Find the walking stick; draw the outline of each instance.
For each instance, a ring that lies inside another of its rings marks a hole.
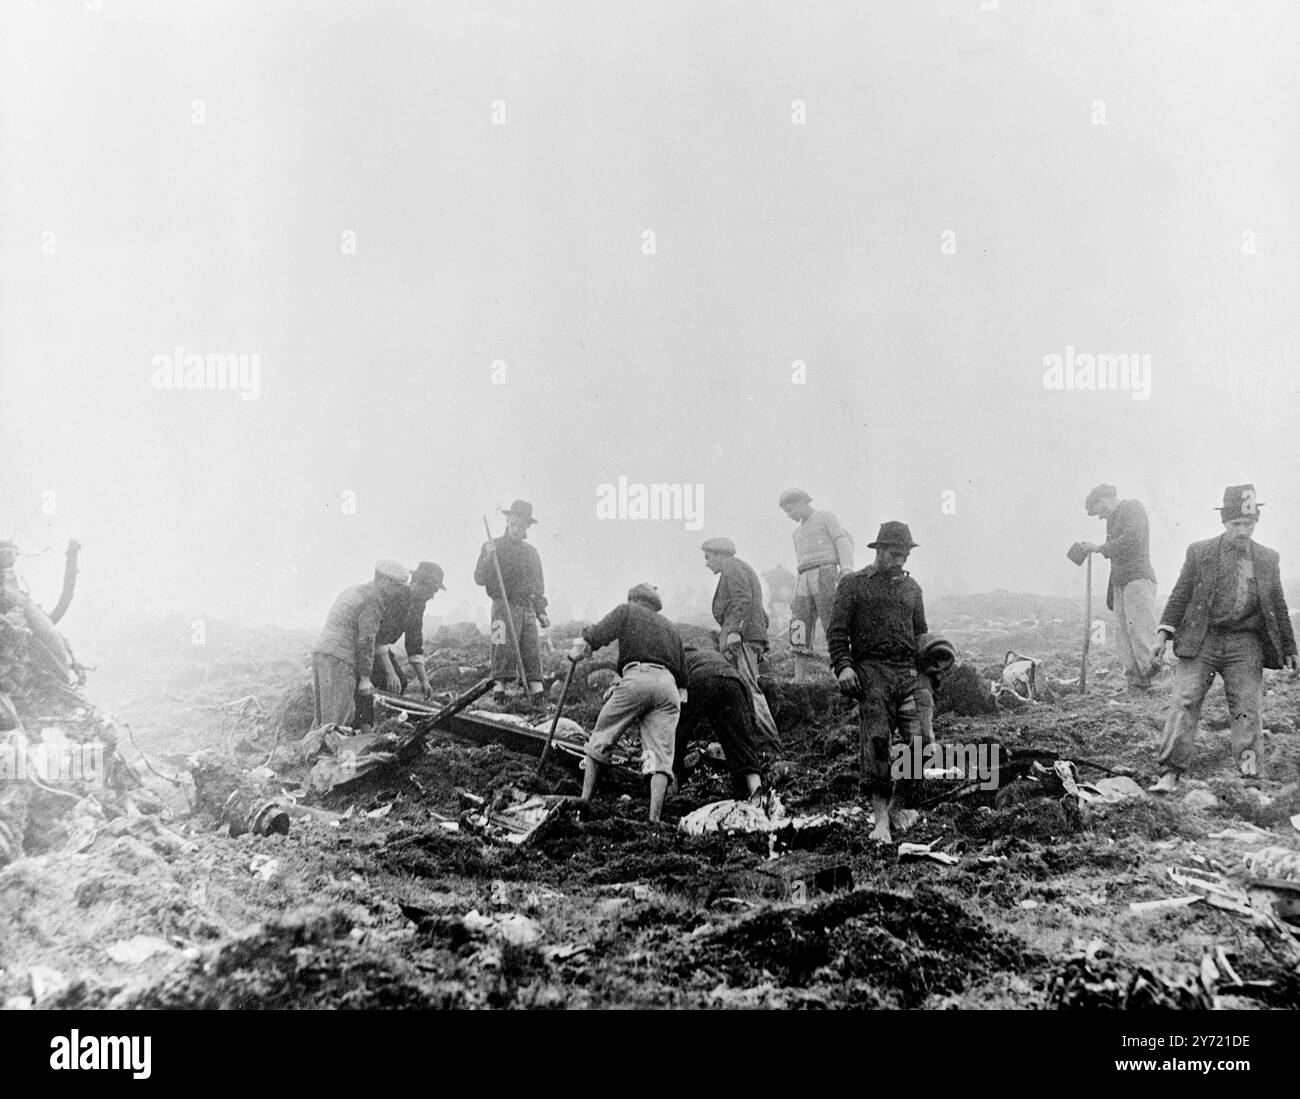
[[[506,613],[506,620],[516,658],[517,674],[521,687],[526,699],[528,692],[527,681],[523,663],[521,650],[514,622],[512,609],[508,599],[498,558],[495,550],[491,555],[502,600]],[[489,543],[493,541],[487,517],[483,515],[483,523]]]
[[[1086,694],[1087,686],[1087,667],[1091,633],[1092,564],[1092,553],[1087,556],[1086,566],[1085,625],[1080,680],[1080,694]]]
[[[576,667],[578,662],[570,658],[570,665],[565,678],[559,703],[548,732],[547,740],[540,758],[536,774],[540,778],[559,721]]]

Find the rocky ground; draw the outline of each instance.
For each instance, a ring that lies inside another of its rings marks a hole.
[[[956,782],[927,781],[915,798],[921,821],[903,838],[953,859],[909,858],[867,842],[866,812],[856,812],[856,734],[852,710],[829,680],[793,685],[788,652],[773,653],[766,682],[787,750],[773,777],[788,816],[817,820],[798,832],[687,836],[676,827],[685,814],[728,795],[723,773],[702,764],[655,828],[645,822],[645,790],[631,777],[613,782],[589,812],[564,807],[527,845],[499,844],[457,825],[469,793],[509,802],[509,791],[574,795],[581,775],[559,756],[537,780],[535,755],[436,731],[409,765],[381,769],[312,803],[326,812],[293,816],[288,834],[234,836],[196,792],[186,760],[206,748],[242,771],[290,760],[311,716],[305,635],[210,626],[205,646],[192,646],[185,623],[157,623],[102,651],[84,695],[131,728],[118,747],[162,805],[162,814],[121,814],[72,842],[29,836],[26,855],[0,870],[0,998],[11,1006],[182,1007],[1037,1007],[1151,1002],[1191,1006],[1300,1007],[1297,941],[1258,914],[1208,902],[1134,912],[1129,904],[1189,894],[1187,873],[1208,874],[1232,890],[1248,890],[1244,858],[1268,845],[1300,851],[1299,682],[1267,672],[1268,779],[1246,784],[1232,769],[1221,688],[1207,704],[1197,765],[1178,795],[1081,802],[1064,789],[1053,762],[1072,759],[1079,782],[1117,773],[1150,783],[1168,684],[1146,699],[1116,693],[1113,651],[1096,645],[1087,695],[1077,693],[1077,646],[1067,605],[1009,596],[971,598],[931,617],[957,644],[965,667],[941,694],[940,740],[1000,744],[1001,787],[959,797]],[[442,631],[429,645],[436,686],[454,693],[481,676],[487,645],[472,627]],[[1053,700],[998,709],[985,690],[1010,649],[1043,659]],[[589,729],[599,708],[602,660],[584,668],[567,714]],[[1221,959],[1213,980],[1202,969],[1207,957]],[[573,631],[555,629],[557,650]]]

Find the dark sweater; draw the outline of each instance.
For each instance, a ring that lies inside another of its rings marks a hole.
[[[1111,563],[1107,594],[1107,608],[1114,610],[1114,591],[1138,579],[1157,580],[1149,557],[1149,522],[1144,506],[1136,499],[1122,500],[1106,522],[1107,540],[1099,547],[1100,551]]]
[[[865,660],[915,666],[919,653],[917,637],[928,632],[920,586],[906,573],[889,574],[869,566],[839,583],[827,635],[832,666],[837,674],[844,669]]]
[[[680,637],[667,618],[640,603],[626,602],[617,607],[597,623],[583,630],[582,636],[594,651],[614,641],[618,641],[618,670],[620,675],[628,664],[636,662],[657,663],[671,672],[679,689],[687,688],[686,661]]]
[[[547,602],[544,592],[543,572],[538,551],[526,541],[504,535],[495,539],[496,556],[506,588],[507,602],[513,605],[531,605],[536,614],[544,614]],[[481,551],[474,573],[475,582],[486,589],[492,599],[502,598],[496,572],[488,553]]]
[[[404,636],[405,648],[408,657],[423,655],[423,619],[428,599],[417,599],[408,588],[392,607],[385,607],[376,638],[376,645],[381,647],[391,645]]]
[[[707,679],[718,678],[731,678],[744,684],[745,680],[730,662],[721,653],[711,650],[694,649],[686,652],[685,659],[689,684],[696,684]]]

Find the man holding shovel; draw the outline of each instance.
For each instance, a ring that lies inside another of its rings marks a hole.
[[[618,679],[609,692],[586,747],[586,764],[582,802],[591,802],[602,766],[608,763],[610,750],[635,726],[639,731],[643,750],[642,769],[650,778],[649,821],[658,823],[673,770],[676,731],[682,703],[687,699],[687,673],[682,641],[670,622],[659,613],[663,606],[655,587],[642,582],[629,590],[627,602],[619,605],[599,622],[585,629],[568,654],[574,663],[611,642],[618,641]]]
[[[1106,541],[1101,544],[1081,542],[1072,547],[1083,554],[1097,553],[1111,561],[1107,592],[1107,606],[1115,615],[1117,632],[1116,646],[1130,694],[1146,693],[1160,665],[1152,662],[1156,628],[1155,616],[1157,585],[1149,554],[1149,522],[1144,506],[1135,499],[1120,500],[1114,485],[1100,484],[1090,491],[1085,501],[1086,513],[1106,521]]]
[[[538,551],[526,542],[528,528],[536,522],[531,503],[517,499],[503,514],[507,517],[506,534],[484,543],[474,574],[475,583],[485,587],[492,600],[491,617],[492,666],[491,673],[496,683],[492,699],[499,704],[504,702],[507,682],[517,677],[527,681],[530,702],[540,703],[543,691],[538,628],[549,628],[542,568]]]

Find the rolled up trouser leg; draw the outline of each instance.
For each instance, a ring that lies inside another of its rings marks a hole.
[[[357,683],[354,666],[343,660],[323,653],[312,653],[315,703],[315,722],[313,728],[328,724],[351,726],[355,712],[355,695]]]
[[[914,667],[863,660],[856,668],[864,696],[859,705],[860,730],[859,749],[860,783],[869,794],[887,797],[896,792],[902,793],[914,779],[901,777],[895,782],[892,765],[895,734],[908,749],[921,736],[915,696],[918,673]]]
[[[1203,700],[1213,681],[1215,669],[1206,658],[1205,646],[1197,657],[1180,659],[1176,667],[1171,700],[1165,723],[1163,742],[1157,756],[1157,763],[1165,770],[1181,773],[1189,767],[1192,760]]]

